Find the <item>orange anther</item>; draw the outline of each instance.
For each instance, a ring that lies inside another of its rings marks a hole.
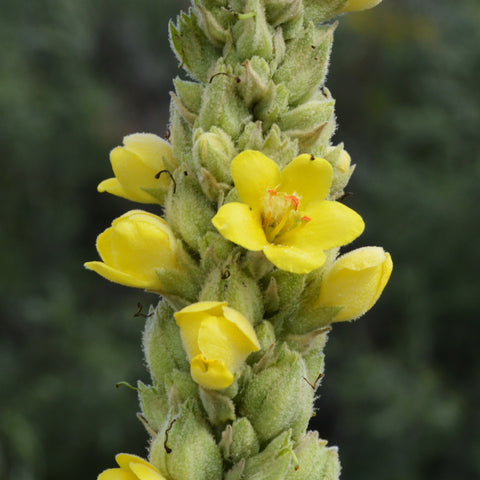
[[[301,217],[301,220],[308,222],[311,221],[311,217],[310,219],[308,216],[305,216]]]
[[[273,189],[270,189],[266,191],[272,195],[276,196],[277,195],[277,191]]]
[[[299,202],[298,196],[297,198],[295,195],[285,195],[285,199],[287,199],[291,201],[294,206],[295,210],[299,209],[298,208]]]

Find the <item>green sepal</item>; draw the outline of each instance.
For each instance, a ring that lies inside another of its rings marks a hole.
[[[297,334],[302,334],[310,332],[329,325],[332,323],[333,319],[343,307],[332,306],[334,307],[313,307],[307,310],[306,307],[298,309],[295,319],[290,322],[284,322],[284,330],[290,333]]]
[[[149,427],[153,432],[157,433],[162,426],[165,418],[168,413],[169,408],[163,385],[161,385],[157,388],[146,385],[139,380],[137,384],[139,401],[143,415]]]
[[[289,468],[292,464],[296,464],[296,458],[293,449],[292,432],[288,430],[281,433],[269,443],[263,451],[256,455],[246,459],[242,477],[241,478],[247,480],[283,480]]]
[[[243,131],[239,137],[237,141],[238,150],[240,151],[251,150],[262,151],[264,143],[262,121],[257,121],[255,122],[249,122],[245,127]]]
[[[179,163],[190,161],[192,145],[192,134],[190,126],[180,113],[174,100],[171,98],[170,107],[170,142],[172,146],[172,152],[174,157]]]
[[[350,166],[347,171],[337,168],[337,165],[341,157],[343,150],[343,144],[340,144],[324,155],[323,157],[332,164],[333,168],[333,177],[329,195],[328,200],[334,200],[338,198],[343,195],[344,189],[348,183],[355,169],[355,165]]]
[[[325,27],[316,27],[311,22],[305,29],[302,34],[286,43],[287,49],[284,60],[275,73],[273,77],[274,81],[278,84],[283,82],[286,86],[290,94],[289,99],[290,105],[295,106],[306,100],[317,90],[318,86],[323,84],[327,71],[331,48],[333,41],[333,35],[336,25]]]
[[[239,61],[242,62],[255,56],[259,56],[268,60],[271,59],[273,51],[273,42],[272,38],[273,30],[268,23],[266,19],[262,3],[257,0],[246,0],[243,12],[237,12],[242,14],[238,15],[238,19],[232,30],[233,37],[236,50]]]
[[[215,211],[210,201],[206,198],[193,174],[186,169],[179,169],[176,178],[176,188],[175,193],[171,190],[167,197],[165,205],[165,216],[167,222],[174,232],[194,251],[198,251],[202,237],[210,230],[213,230],[211,219],[215,213]]]
[[[313,411],[313,391],[305,379],[307,373],[305,364],[300,354],[292,350],[285,344],[281,344],[277,351],[266,363],[262,362],[262,370],[256,372],[244,390],[239,405],[239,414],[248,418],[257,433],[260,443],[264,444],[287,429],[292,429],[294,439],[298,439],[303,435]]]
[[[221,55],[221,49],[212,44],[199,26],[197,17],[193,9],[189,9],[188,13],[182,12],[177,18],[177,24],[169,22],[170,44],[180,63],[180,67],[184,69],[194,78],[204,83],[208,81],[209,73],[210,68]]]
[[[282,168],[292,161],[297,156],[299,148],[298,140],[290,138],[290,137],[281,131],[278,125],[274,124],[266,136],[263,148],[263,153],[274,161]]]
[[[256,326],[255,331],[259,342],[261,347],[259,351],[250,354],[247,360],[248,364],[252,365],[256,363],[264,356],[268,349],[272,348],[276,340],[275,331],[273,326],[268,320],[264,320]]]
[[[187,401],[175,411],[172,410],[166,418],[157,436],[151,445],[149,460],[164,476],[171,480],[222,480],[222,458],[213,436],[203,419],[197,415],[195,402]]]
[[[163,385],[166,374],[175,369],[189,371],[189,364],[183,346],[178,326],[176,324],[173,314],[173,310],[163,302],[160,302],[154,311],[152,308],[147,316],[143,337],[143,348],[146,362],[153,380],[156,385]]]
[[[270,62],[271,71],[275,71],[280,63],[283,61],[286,51],[286,46],[282,28],[277,28],[273,36],[273,51],[272,58]]]
[[[231,67],[227,67],[221,58],[217,63],[209,82],[205,89],[201,107],[198,119],[198,125],[205,131],[209,131],[211,128],[216,126],[221,128],[234,139],[238,137],[246,123],[250,120],[251,114],[237,92],[237,82],[238,78],[233,73]]]
[[[238,85],[238,89],[243,98],[246,105],[250,108],[261,100],[267,94],[271,75],[269,63],[263,58],[258,56],[256,56],[249,59],[245,60],[237,71],[240,81]]]
[[[309,431],[296,447],[294,451],[298,461],[298,468],[291,467],[286,475],[285,480],[338,480],[340,476],[340,464],[338,458],[338,452],[336,447],[327,447],[327,442],[318,438],[318,432]]]
[[[349,0],[325,0],[321,1],[315,0],[303,0],[305,11],[304,15],[305,23],[313,22],[316,23],[322,23],[332,18],[340,13],[343,7],[347,2]]]
[[[183,370],[182,371],[175,369],[165,376],[164,388],[170,405],[180,405],[189,399],[193,402],[192,405],[194,405],[198,408],[200,404],[197,385],[193,380],[189,371],[187,372]]]
[[[210,390],[199,387],[199,395],[204,409],[207,414],[210,423],[217,426],[220,425],[224,425],[226,422],[235,420],[236,417],[235,412],[235,406],[232,400],[228,396],[224,395],[220,392],[214,390]]]
[[[236,419],[231,425],[228,425],[222,433],[221,440],[219,444],[220,451],[225,459],[232,463],[237,463],[243,458],[247,458],[256,455],[259,451],[259,443],[255,432],[251,424],[246,417]]]
[[[170,92],[171,97],[173,102],[174,102],[177,109],[180,114],[191,128],[194,124],[198,116],[197,114],[190,111],[173,92]]]
[[[197,82],[192,82],[179,79],[181,78],[176,77],[173,81],[178,98],[188,111],[196,115],[197,115],[200,109],[204,87],[203,85]]]
[[[194,302],[198,297],[202,280],[202,273],[197,264],[186,251],[181,242],[178,242],[178,247],[176,253],[177,266],[175,269],[169,268],[156,268],[155,271],[162,284],[166,286],[165,290],[161,291],[162,296],[167,299],[174,297],[181,299],[183,298],[188,303]]]

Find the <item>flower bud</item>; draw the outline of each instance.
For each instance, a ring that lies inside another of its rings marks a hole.
[[[336,447],[327,447],[327,442],[318,438],[318,432],[309,431],[296,447],[294,452],[298,460],[298,465],[295,469],[293,465],[284,480],[309,480],[313,479],[332,480],[338,480],[340,472],[340,465],[338,457],[338,451]]]
[[[150,454],[150,461],[170,480],[222,480],[222,458],[214,438],[206,423],[197,413],[198,408],[194,402],[187,401],[174,413],[166,417],[162,428],[151,445]]]
[[[379,297],[389,279],[393,266],[390,255],[380,247],[364,247],[352,251],[339,257],[330,270],[326,273],[321,285],[320,294],[317,304],[321,306],[339,306],[343,307],[334,318],[334,322],[355,320],[372,307]]]
[[[358,11],[370,9],[378,5],[383,0],[348,0],[345,6],[343,7],[342,12],[354,11]]]
[[[291,350],[284,344],[280,348],[276,355],[268,361],[264,369],[254,375],[244,390],[239,408],[240,415],[247,417],[256,431],[260,443],[264,444],[285,430],[292,429],[294,440],[298,439],[305,430],[312,413],[313,397],[313,390],[305,379],[307,375],[305,364],[300,354]],[[258,363],[263,364],[262,360]]]
[[[228,425],[222,433],[222,438],[219,444],[220,449],[224,457],[230,462],[235,463],[239,461],[243,458],[247,458],[257,454],[259,451],[259,444],[254,430],[247,418],[243,417],[233,421],[232,425]]]
[[[204,132],[200,129],[196,130],[194,138],[193,154],[195,165],[199,170],[203,167],[214,176],[217,181],[231,184],[230,165],[232,160],[237,154],[234,144],[230,136],[224,132],[221,128],[213,127],[210,132]]]
[[[97,188],[99,192],[107,192],[140,203],[162,203],[164,196],[170,185],[170,178],[165,174],[156,179],[156,175],[161,171],[171,167],[175,164],[170,144],[156,135],[147,133],[137,133],[125,136],[123,140],[124,146],[115,147],[110,153],[110,159],[115,178],[110,178],[101,182]]]
[[[109,469],[101,473],[96,480],[165,480],[165,479],[156,468],[145,460],[135,455],[127,454],[117,454],[115,458],[120,468]]]
[[[175,313],[175,318],[180,329],[183,342],[190,361],[192,378],[204,388],[216,390],[225,389],[233,383],[235,373],[237,373],[250,353],[256,351],[260,348],[254,329],[246,318],[237,311],[226,306],[226,302],[215,302],[197,302]]]
[[[162,218],[141,210],[132,210],[113,221],[111,226],[98,236],[96,247],[103,261],[94,261],[83,264],[87,269],[92,270],[109,280],[127,286],[161,292],[165,287],[156,274],[155,268],[176,268],[176,260],[177,240],[167,224]]]

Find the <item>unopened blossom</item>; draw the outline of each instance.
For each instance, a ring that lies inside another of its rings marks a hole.
[[[88,269],[94,271],[108,280],[127,286],[156,291],[162,291],[162,285],[156,273],[155,268],[175,268],[176,262],[177,241],[169,226],[162,218],[141,210],[131,210],[113,221],[111,226],[98,236],[96,246],[102,261],[93,261],[83,264]]]
[[[177,324],[180,328],[182,340],[190,361],[192,379],[199,384],[208,389],[218,390],[226,388],[233,383],[235,373],[238,371],[250,353],[258,350],[260,346],[254,329],[247,319],[236,310],[228,307],[226,302],[209,301],[192,304],[174,314]]]
[[[108,469],[98,475],[97,480],[166,480],[155,467],[142,458],[135,455],[127,454],[117,454],[115,458],[119,468]]]
[[[115,147],[110,153],[111,164],[115,177],[104,180],[97,186],[98,192],[107,192],[140,203],[159,203],[158,193],[167,189],[170,181],[168,174],[164,173],[159,175],[165,168],[165,163],[172,163],[172,151],[169,143],[156,135],[148,133],[136,133],[123,137],[124,146]]]
[[[262,251],[269,260],[280,269],[295,273],[307,273],[322,266],[326,257],[324,251],[336,247],[348,244],[361,234],[364,228],[363,220],[357,213],[339,202],[326,200],[332,181],[332,167],[326,160],[303,154],[297,157],[281,171],[276,163],[258,151],[244,151],[233,159],[231,167],[232,178],[242,203],[234,202],[223,205],[212,220],[213,224],[225,238],[249,250]]]
[[[356,319],[368,311],[377,301],[388,281],[392,271],[393,265],[390,254],[379,247],[364,247],[352,251],[339,257],[335,262],[332,267],[325,275],[322,282],[318,303],[321,306],[338,306],[342,308],[334,318],[333,322],[347,321]]]

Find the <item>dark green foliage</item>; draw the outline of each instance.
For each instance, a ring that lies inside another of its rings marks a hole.
[[[94,240],[110,221],[134,205],[94,191],[97,183],[111,174],[107,153],[127,134],[142,130],[164,135],[172,77],[179,72],[173,55],[168,49],[168,20],[188,3],[171,0],[102,1],[48,0],[37,2],[5,1],[0,18],[0,156],[2,163],[1,246],[0,429],[0,479],[13,480],[91,479],[114,462],[113,455],[122,450],[143,455],[147,436],[134,414],[138,406],[135,392],[113,387],[118,380],[149,382],[142,364],[141,344],[142,318],[133,318],[140,300],[144,314],[157,297],[110,284],[82,269],[82,262],[95,259]],[[343,142],[357,168],[348,189],[356,194],[344,201],[364,216],[368,228],[355,246],[377,243],[392,253],[395,266],[390,283],[376,307],[354,326],[335,325],[326,349],[326,376],[323,381],[316,420],[322,437],[339,446],[344,480],[426,480],[469,479],[479,477],[480,419],[479,408],[478,303],[479,228],[478,201],[480,102],[478,75],[480,67],[480,8],[476,0],[453,2],[446,0],[386,0],[379,8],[340,19],[327,85],[334,94],[339,128],[334,141]]]

